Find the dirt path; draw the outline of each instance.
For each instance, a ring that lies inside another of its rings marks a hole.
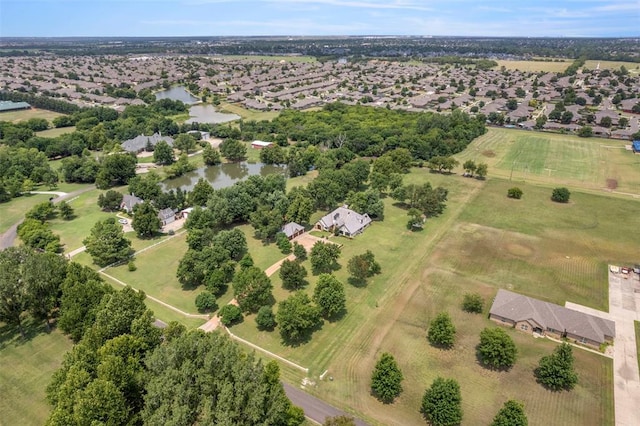
[[[285,258],[284,258],[272,265],[268,268],[265,270],[265,274],[269,277],[279,270],[282,264],[285,260],[289,260],[291,261],[295,259],[295,255],[291,254],[290,255]]]

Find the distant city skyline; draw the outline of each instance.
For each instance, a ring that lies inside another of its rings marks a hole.
[[[138,36],[239,36],[282,35],[286,36],[381,35],[486,36],[498,37],[640,37],[640,1],[580,0],[517,0],[498,2],[466,0],[169,0],[0,0],[0,37],[91,37],[106,36],[115,37]]]

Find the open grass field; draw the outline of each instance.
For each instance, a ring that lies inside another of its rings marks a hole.
[[[63,134],[67,134],[72,133],[75,131],[75,126],[70,127],[54,128],[38,132],[36,132],[36,135],[40,137],[53,138],[57,137]]]
[[[509,70],[517,70],[523,72],[563,72],[574,61],[566,60],[559,62],[535,61],[521,61],[501,60],[497,60],[498,67],[504,67]]]
[[[314,57],[310,56],[277,56],[259,55],[223,55],[214,57],[214,59],[220,58],[230,60],[242,60],[265,61],[274,61],[297,62],[315,62],[318,60]]]
[[[49,382],[54,371],[58,369],[62,361],[62,355],[72,348],[72,342],[57,330],[47,333],[42,325],[26,321],[27,337],[24,341],[17,330],[0,323],[0,395],[0,425],[41,425],[45,423],[51,409],[45,398],[45,389]]]
[[[450,220],[450,215],[446,214],[428,222],[423,232],[413,234],[406,229],[407,216],[405,211],[393,205],[393,201],[389,197],[385,201],[385,219],[383,223],[375,222],[361,235],[354,239],[334,238],[333,241],[344,245],[339,263],[343,266],[334,273],[345,284],[347,295],[347,314],[342,320],[332,323],[326,322],[320,331],[315,332],[310,342],[296,347],[284,346],[277,332],[261,332],[257,330],[254,316],[247,317],[243,323],[233,327],[233,332],[250,341],[275,352],[311,369],[313,375],[320,375],[335,359],[335,352],[345,345],[348,345],[357,329],[389,298],[396,296],[401,281],[400,276],[405,272],[403,261],[411,263],[417,262],[422,255],[425,245],[432,244],[443,224]],[[405,177],[407,181],[420,181],[426,178],[436,184],[445,184],[451,191],[449,209],[459,209],[469,195],[483,184],[481,182],[457,178],[453,176],[431,175],[428,171],[420,169]],[[368,285],[363,288],[355,287],[347,283],[348,277],[346,266],[349,259],[355,255],[363,253],[368,249],[372,250],[382,267],[382,274],[370,279]],[[282,289],[278,274],[272,276],[275,300],[281,300],[287,297],[289,292]],[[309,260],[303,264],[309,272],[307,291],[311,295],[318,277],[312,276]]]
[[[11,199],[10,202],[0,203],[0,234],[5,232],[11,226],[24,218],[24,213],[35,205],[39,203],[47,201],[51,196],[51,195],[30,194]]]
[[[0,121],[7,121],[15,123],[28,120],[32,118],[43,118],[51,122],[55,118],[64,115],[59,113],[42,109],[33,108],[29,109],[12,111],[0,112]]]
[[[61,236],[61,242],[64,246],[64,253],[69,252],[83,246],[82,242],[90,233],[90,231],[96,222],[111,217],[115,217],[115,213],[109,213],[101,211],[97,204],[97,200],[101,191],[97,190],[94,190],[81,194],[77,198],[68,200],[68,204],[74,209],[75,218],[67,221],[60,218],[56,218],[50,222],[52,231]]]
[[[271,120],[279,115],[279,111],[264,111],[250,110],[236,104],[226,102],[222,102],[218,107],[218,111],[225,113],[233,113],[239,115],[242,119],[247,120],[253,120],[257,121],[266,120]]]
[[[468,159],[489,164],[489,176],[511,178],[515,182],[525,182],[547,185],[578,187],[594,191],[607,190],[608,180],[615,180],[617,185],[615,191],[640,195],[640,157],[625,149],[625,142],[611,139],[581,138],[577,136],[499,128],[489,128],[487,133],[473,141],[465,151],[457,156],[461,163]]]
[[[585,67],[591,70],[595,70],[599,64],[599,69],[619,70],[621,66],[625,66],[631,75],[638,75],[640,72],[640,63],[617,61],[607,61],[589,60],[585,62]]]
[[[520,350],[520,359],[510,372],[490,372],[477,364],[475,353],[479,333],[484,327],[494,325],[483,315],[474,316],[461,311],[460,306],[463,294],[470,291],[482,293],[486,302],[486,313],[497,288],[513,288],[526,294],[561,303],[568,299],[600,309],[607,307],[606,259],[632,257],[633,233],[628,230],[640,225],[634,214],[637,202],[585,194],[573,194],[574,205],[550,205],[548,190],[529,186],[523,187],[530,204],[515,207],[505,195],[510,183],[495,179],[484,183],[476,196],[472,193],[467,204],[450,203],[439,227],[427,229],[421,246],[411,248],[411,255],[394,257],[392,276],[384,277],[392,297],[379,299],[377,306],[360,324],[350,324],[358,330],[340,343],[329,340],[342,338],[316,333],[312,341],[323,338],[332,349],[327,368],[334,381],[320,381],[315,393],[336,405],[354,409],[374,424],[423,424],[418,409],[424,391],[436,376],[452,377],[460,382],[465,416],[462,424],[488,424],[504,401],[513,398],[525,401],[530,425],[562,424],[573,425],[594,425],[613,424],[612,360],[576,349],[576,366],[581,378],[580,386],[570,393],[551,393],[535,383],[533,371],[540,357],[553,349],[555,343],[509,330]],[[369,393],[369,379],[376,360],[383,351],[394,353],[405,375],[404,392],[395,404],[389,405],[379,404]],[[457,342],[453,350],[445,351],[431,347],[425,338],[430,320],[442,310],[449,312],[458,330]],[[593,211],[602,211],[605,205],[610,213],[594,222]],[[452,198],[461,197],[457,192],[466,189],[452,187]],[[620,223],[627,220],[628,224],[618,230]]]

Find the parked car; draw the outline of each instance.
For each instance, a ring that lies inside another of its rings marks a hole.
[[[124,225],[128,224],[128,220],[126,219],[122,219],[122,218],[118,220],[119,223]]]

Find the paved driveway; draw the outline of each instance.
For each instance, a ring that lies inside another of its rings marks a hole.
[[[620,273],[613,273],[609,271],[609,313],[604,312],[569,302],[564,305],[568,308],[615,321],[616,334],[613,350],[613,365],[615,420],[616,426],[640,426],[640,410],[637,406],[640,402],[640,372],[638,366],[634,321],[640,319],[640,282],[637,275],[632,273],[626,276]]]

